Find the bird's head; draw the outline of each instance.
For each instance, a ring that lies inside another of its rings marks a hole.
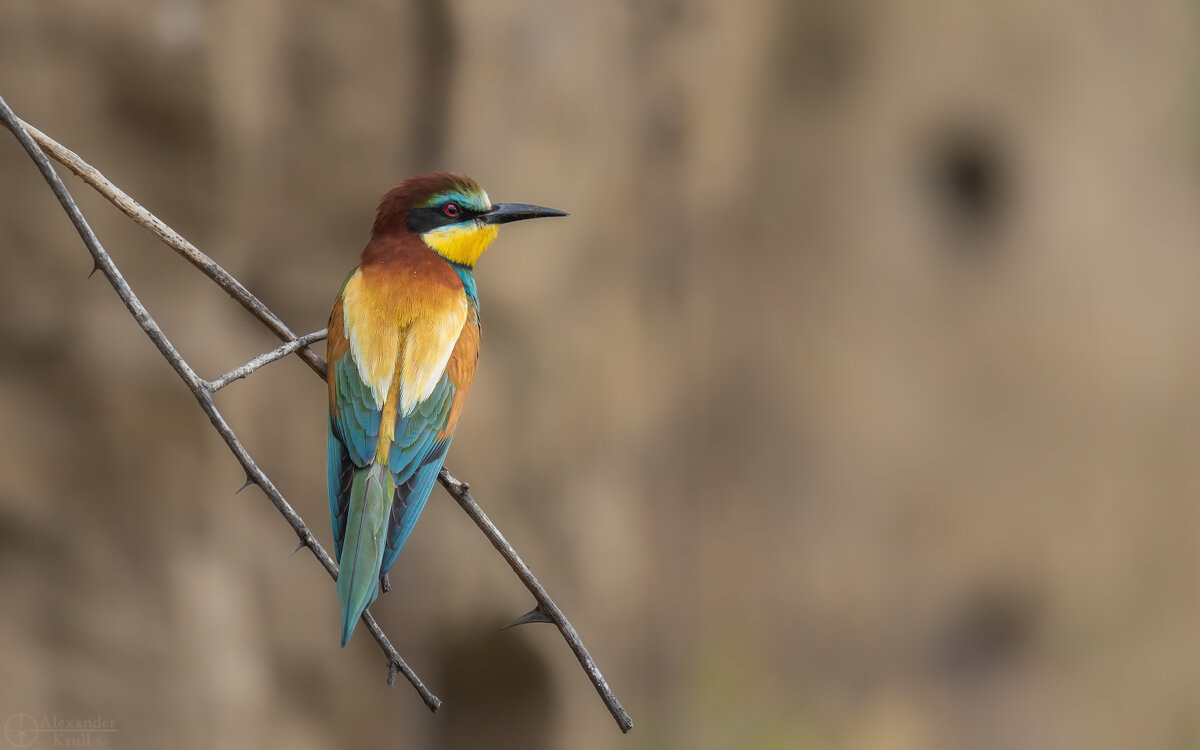
[[[407,232],[418,236],[433,250],[449,261],[471,267],[495,238],[500,224],[527,219],[568,215],[558,210],[525,204],[491,202],[486,192],[472,178],[444,173],[434,173],[411,178],[385,194],[380,204],[373,231],[376,236]]]

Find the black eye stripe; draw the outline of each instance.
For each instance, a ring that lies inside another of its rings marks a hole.
[[[436,228],[452,224],[468,221],[477,217],[485,212],[474,210],[457,203],[453,203],[458,207],[458,214],[454,216],[448,216],[445,210],[450,204],[441,204],[430,206],[414,208],[409,210],[406,223],[409,231],[418,234],[422,234]]]

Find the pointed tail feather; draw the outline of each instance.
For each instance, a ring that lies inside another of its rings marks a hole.
[[[352,480],[340,569],[337,585],[342,613],[342,646],[346,645],[362,613],[378,595],[380,570],[387,539],[387,528],[395,486],[392,477],[386,466],[372,466],[355,470]]]

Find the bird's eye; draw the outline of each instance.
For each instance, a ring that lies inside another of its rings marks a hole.
[[[451,202],[444,205],[443,212],[448,218],[457,218],[460,214],[460,207],[455,203]]]

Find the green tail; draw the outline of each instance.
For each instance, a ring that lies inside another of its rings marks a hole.
[[[392,477],[386,466],[371,465],[363,469],[355,469],[352,480],[339,577],[337,584],[343,619],[342,646],[346,645],[361,614],[378,596],[380,569],[386,545],[388,524],[395,487]]]

